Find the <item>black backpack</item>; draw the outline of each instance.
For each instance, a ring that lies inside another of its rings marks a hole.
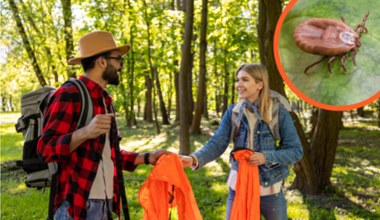
[[[47,106],[49,99],[56,89],[52,87],[43,87],[41,88],[22,95],[21,102],[21,116],[18,120],[16,126],[16,132],[22,132],[25,140],[24,142],[22,160],[17,161],[17,165],[22,167],[26,173],[25,183],[27,187],[36,188],[40,189],[44,187],[48,187],[51,185],[52,177],[57,171],[58,167],[57,163],[45,163],[37,153],[37,144],[42,132],[43,120],[44,112]],[[82,101],[83,101],[81,112],[77,129],[83,127],[89,123],[92,118],[93,112],[92,102],[90,95],[82,81],[75,79],[70,79],[63,84],[68,84],[68,83],[76,85],[80,92]]]

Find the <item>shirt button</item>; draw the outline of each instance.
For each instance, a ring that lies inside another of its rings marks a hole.
[[[260,131],[257,131],[257,134],[260,134]]]

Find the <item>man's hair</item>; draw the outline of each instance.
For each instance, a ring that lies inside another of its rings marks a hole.
[[[84,72],[85,72],[94,68],[95,66],[95,62],[99,57],[104,56],[108,56],[110,53],[110,51],[107,52],[95,55],[91,57],[85,58],[81,60],[82,66],[84,70]]]

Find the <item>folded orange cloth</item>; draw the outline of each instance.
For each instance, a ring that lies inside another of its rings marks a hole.
[[[169,218],[169,208],[177,206],[178,218],[180,220],[202,220],[202,217],[198,208],[191,186],[183,169],[182,163],[177,154],[166,154],[161,156],[140,189],[138,199],[144,210],[143,220],[165,220]]]
[[[233,153],[235,159],[239,162],[236,186],[236,191],[234,200],[231,212],[230,220],[260,220],[260,184],[259,179],[258,166],[249,165],[247,160],[254,152],[247,150],[239,150]]]

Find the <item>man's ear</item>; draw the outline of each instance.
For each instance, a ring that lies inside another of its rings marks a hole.
[[[104,69],[107,67],[107,62],[105,58],[101,56],[96,60],[95,64],[99,66],[99,68]]]

